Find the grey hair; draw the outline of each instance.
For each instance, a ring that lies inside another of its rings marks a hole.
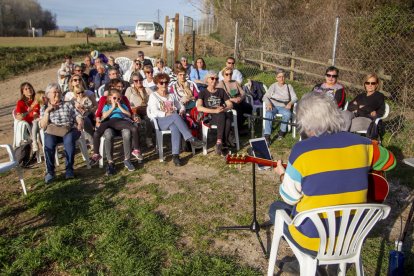
[[[209,70],[205,76],[204,82],[207,83],[208,78],[212,76],[218,76],[217,72],[213,70]]]
[[[285,70],[281,68],[277,68],[275,71],[276,75],[279,75],[277,74],[283,73],[285,76],[286,71]]]
[[[48,97],[48,94],[51,90],[56,89],[61,95],[62,93],[62,91],[60,85],[57,83],[52,83],[48,84],[48,85],[45,90],[45,96]]]
[[[333,99],[324,93],[311,92],[304,95],[298,103],[296,109],[297,119],[297,123],[299,131],[309,136],[319,136],[325,133],[337,133],[344,129],[345,125],[345,120],[341,113],[341,112],[336,103]]]

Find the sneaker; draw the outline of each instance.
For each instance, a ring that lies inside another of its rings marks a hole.
[[[195,149],[202,148],[205,144],[205,143],[197,138],[193,137],[188,140],[191,143],[192,147],[197,148]]]
[[[45,184],[49,184],[50,183],[54,180],[55,176],[53,174],[49,173],[47,173],[44,179],[45,183]]]
[[[140,150],[134,149],[136,150],[133,150],[131,154],[135,157],[136,157],[138,161],[142,161],[144,159],[142,154]]]
[[[176,166],[180,166],[182,165],[181,163],[181,159],[180,161],[179,155],[173,155],[172,158],[173,162],[175,165]]]
[[[106,175],[109,176],[114,175],[116,171],[115,172],[115,167],[113,163],[108,163],[107,167],[106,168]]]
[[[65,175],[65,179],[74,179],[75,177],[74,172],[72,171],[66,171]]]
[[[123,162],[126,169],[127,167],[128,171],[134,171],[135,169],[135,168],[132,163],[128,160],[124,160]]]
[[[146,138],[146,144],[147,148],[152,148],[154,145],[152,141],[152,138]]]
[[[102,157],[101,158],[100,154],[95,154],[97,153],[93,154],[91,158],[89,160],[89,164],[92,166],[98,163],[98,162]]]

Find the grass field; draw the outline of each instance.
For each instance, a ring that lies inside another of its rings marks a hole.
[[[0,37],[0,47],[16,47],[20,46],[29,47],[36,47],[59,46],[65,46],[77,44],[82,44],[86,43],[86,38],[72,38],[50,37]],[[99,44],[100,43],[109,42],[118,43],[118,37],[109,37],[105,38],[89,37],[89,43]],[[134,37],[123,37],[126,44],[134,44]]]

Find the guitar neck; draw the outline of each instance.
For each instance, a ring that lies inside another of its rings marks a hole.
[[[277,162],[275,161],[255,157],[251,156],[241,156],[243,157],[236,156],[232,156],[228,155],[226,159],[227,161],[227,163],[234,164],[254,163],[265,166],[276,167],[277,167]],[[283,164],[284,167],[286,167],[286,164]]]

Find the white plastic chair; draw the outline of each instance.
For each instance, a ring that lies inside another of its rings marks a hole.
[[[98,89],[97,91],[96,89],[96,101],[98,102],[100,98],[104,95],[105,89],[105,85],[101,85]]]
[[[289,123],[295,124],[296,122],[296,102],[293,107],[292,112],[291,118],[289,121]],[[287,127],[288,131],[292,131],[292,137],[295,138],[296,138],[296,127],[294,124],[293,126],[289,124],[288,125]],[[265,126],[265,122],[267,121],[263,119],[262,126],[262,134],[264,137]],[[262,106],[263,110],[266,110],[266,105],[264,101]],[[278,113],[275,116],[281,119],[282,117],[282,115]],[[265,114],[264,112],[263,116],[263,118]]]
[[[116,62],[119,66],[122,72],[122,74],[124,74],[129,70],[131,66],[133,61],[127,57],[119,57],[115,58],[115,64]]]
[[[29,123],[23,120],[17,120],[16,117],[16,113],[13,109],[12,114],[14,121],[14,131],[13,144],[13,148],[19,147],[22,141],[28,140],[32,138],[32,131],[31,127]],[[37,162],[41,164],[41,152],[37,150]]]
[[[339,264],[339,271],[338,275],[346,275],[346,263],[355,263],[357,272],[357,275],[364,275],[362,261],[360,256],[362,244],[365,238],[375,224],[381,219],[385,219],[388,215],[390,211],[390,207],[382,204],[352,204],[348,205],[343,205],[319,208],[299,213],[292,220],[284,210],[277,210],[273,237],[268,269],[268,276],[273,276],[280,240],[283,236],[293,251],[300,264],[300,276],[310,275],[314,276],[318,265]],[[288,236],[284,234],[284,224],[293,225],[297,227],[303,223],[306,219],[310,219],[316,227],[320,239],[319,250],[316,256],[312,256],[304,252],[293,243]],[[341,213],[341,223],[336,226],[336,217]],[[329,225],[327,230],[324,225]],[[320,218],[326,218],[325,222]]]
[[[203,150],[203,154],[206,155],[207,155],[207,140],[209,129],[217,129],[217,126],[213,124],[210,125],[210,127],[205,125],[206,124],[202,123],[202,138],[204,143]],[[232,124],[236,141],[236,146],[238,152],[240,149],[239,137],[238,133],[237,116],[237,111],[233,109],[228,111],[233,113],[233,120]]]
[[[253,96],[247,93],[246,94],[246,102],[250,104],[253,108],[253,114],[259,116],[263,116],[263,105],[261,104],[254,104]],[[243,90],[246,92],[248,90],[247,85],[246,83],[243,88]],[[267,86],[263,84],[263,87],[266,93],[268,90]]]
[[[378,118],[375,120],[375,124],[378,126],[380,120],[384,120],[385,119],[389,116],[390,108],[388,104],[386,102],[385,105],[385,111],[383,116],[379,118]],[[367,134],[367,130],[360,130],[358,131],[355,132],[359,134],[363,134],[366,135]]]
[[[84,131],[82,131],[80,136],[76,143],[79,147],[82,155],[82,158],[85,162],[88,169],[92,168],[91,167],[89,163],[89,159],[88,150],[85,138]],[[55,158],[55,165],[58,166],[59,166],[58,150],[58,146],[61,145],[63,145],[63,143],[59,143],[56,145]],[[44,131],[41,127],[40,132],[41,141],[43,146],[43,153],[45,157],[44,138]]]
[[[18,175],[23,191],[24,195],[27,195],[27,193],[23,177],[23,173],[21,168],[20,168],[18,163],[15,158],[11,145],[5,144],[1,144],[3,145],[0,145],[1,148],[6,148],[7,151],[9,156],[10,161],[8,162],[4,162],[0,163],[0,173],[3,173],[8,171],[14,168],[16,168]]]
[[[103,168],[104,164],[104,158],[106,157],[105,146],[104,147],[105,141],[105,137],[103,134],[100,139],[100,145],[99,152],[102,158],[99,161],[99,167],[102,168]],[[118,140],[123,139],[122,135],[116,135],[112,138],[115,140],[115,139]]]
[[[149,115],[153,124],[154,124],[154,128],[156,136],[156,149],[158,150],[159,156],[159,161],[162,162],[164,161],[163,148],[163,136],[167,134],[171,134],[171,131],[169,130],[161,130],[158,125],[157,118]],[[192,154],[195,155],[195,149],[192,145]],[[150,113],[150,109],[148,106],[147,108],[147,114],[152,114]]]

